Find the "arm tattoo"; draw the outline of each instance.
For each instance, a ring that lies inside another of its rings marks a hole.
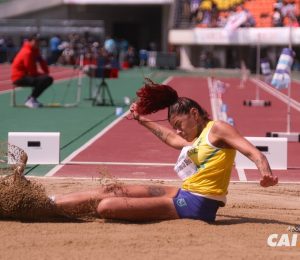
[[[163,139],[163,131],[162,133],[161,129],[157,128],[159,129],[151,129],[152,133],[158,137],[158,138]]]
[[[148,192],[151,197],[157,197],[165,195],[165,191],[162,187],[156,186],[149,186],[148,188]]]
[[[264,163],[264,161],[260,159],[256,159],[258,160],[255,160],[255,164],[256,164],[258,169],[261,173],[262,174],[266,173],[267,174],[272,175],[272,172],[270,167],[268,163]]]

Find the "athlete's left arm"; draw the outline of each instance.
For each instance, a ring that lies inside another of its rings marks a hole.
[[[265,155],[262,153],[252,144],[238,132],[235,128],[230,125],[226,123],[221,121],[216,121],[211,131],[209,138],[213,145],[218,146],[216,147],[231,148],[235,149],[243,154],[256,164],[257,167],[261,174],[262,178],[260,182],[260,186],[266,187],[276,185],[278,182],[278,177],[273,176],[271,168]]]

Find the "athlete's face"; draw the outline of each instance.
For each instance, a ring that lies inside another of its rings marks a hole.
[[[198,114],[196,109],[192,108],[188,114],[175,114],[170,117],[170,122],[171,126],[175,129],[177,134],[186,140],[190,142],[194,140],[198,136],[199,132],[198,129],[197,116]]]

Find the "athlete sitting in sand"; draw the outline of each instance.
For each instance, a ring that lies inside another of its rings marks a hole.
[[[169,86],[156,84],[149,80],[137,93],[139,100],[131,105],[130,110],[134,119],[141,125],[147,128],[162,141],[173,148],[182,150],[175,168],[179,176],[184,180],[180,190],[176,187],[160,185],[135,185],[105,186],[92,190],[62,195],[57,195],[53,197],[54,204],[66,214],[76,211],[84,214],[93,211],[99,218],[136,221],[165,220],[183,218],[197,219],[210,222],[215,220],[218,208],[226,205],[226,196],[235,155],[237,149],[255,163],[262,177],[259,184],[263,187],[272,186],[278,184],[278,178],[273,176],[268,162],[265,156],[242,136],[230,125],[224,122],[210,120],[208,114],[201,106],[191,99],[184,97],[178,97],[177,92]],[[164,108],[168,108],[168,120],[174,131],[148,119],[142,115],[153,113]]]
[[[255,163],[262,176],[260,183],[262,187],[272,186],[278,184],[278,179],[272,175],[271,169],[265,156],[242,136],[230,125],[221,121],[212,121],[205,110],[193,100],[185,97],[178,97],[177,92],[169,86],[156,84],[148,80],[143,88],[137,92],[139,99],[136,103],[132,104],[130,110],[134,119],[141,125],[147,128],[166,144],[177,149],[182,149],[174,169],[183,180],[182,188],[160,185],[132,185],[116,184],[102,185],[98,188],[90,190],[62,195],[51,196],[51,201],[47,196],[43,188],[28,181],[22,175],[26,165],[27,155],[18,151],[20,163],[16,165],[13,186],[10,179],[3,179],[1,183],[0,218],[26,218],[33,219],[64,216],[71,217],[81,217],[93,215],[100,218],[139,221],[162,220],[184,218],[199,219],[204,221],[211,222],[215,220],[218,208],[225,205],[228,185],[236,151],[239,151]],[[174,131],[148,119],[142,115],[153,113],[168,107],[168,119]],[[12,202],[6,196],[16,198]]]

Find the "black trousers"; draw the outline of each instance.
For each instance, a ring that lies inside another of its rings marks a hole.
[[[13,83],[18,86],[26,87],[30,87],[34,88],[32,90],[31,96],[35,98],[39,97],[53,82],[53,78],[51,76],[47,75],[41,75],[39,76],[34,77],[30,76],[25,76],[22,78],[14,82]]]

